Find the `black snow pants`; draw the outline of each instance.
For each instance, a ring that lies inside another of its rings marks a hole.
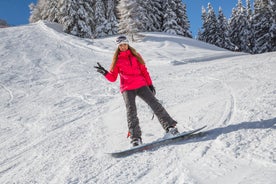
[[[131,139],[140,138],[141,138],[141,130],[139,124],[139,120],[137,116],[137,111],[135,99],[137,95],[138,96],[143,100],[150,106],[154,113],[156,115],[164,130],[166,130],[170,127],[174,126],[178,123],[174,120],[173,120],[165,109],[159,102],[155,97],[147,85],[143,87],[133,90],[128,90],[123,92],[122,94],[126,105],[127,119],[130,136]]]

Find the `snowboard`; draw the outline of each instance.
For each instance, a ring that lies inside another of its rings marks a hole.
[[[107,153],[111,156],[116,158],[125,157],[133,154],[136,153],[145,151],[165,145],[177,142],[177,141],[186,140],[202,136],[204,135],[204,133],[200,131],[208,126],[206,124],[205,126],[186,132],[184,132],[172,137],[159,139],[150,143],[143,144],[139,146],[133,147],[129,149],[121,151],[111,153]]]

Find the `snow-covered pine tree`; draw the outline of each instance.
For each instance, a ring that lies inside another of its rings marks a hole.
[[[162,28],[163,32],[176,35],[180,32],[181,28],[178,24],[177,21],[177,15],[175,11],[177,7],[177,6],[174,0],[164,0],[163,3],[163,10],[165,10],[163,19],[163,23]]]
[[[64,31],[73,35],[80,37],[87,38],[91,38],[92,34],[91,26],[92,28],[94,23],[94,22],[91,16],[91,1],[89,0],[61,0],[60,3],[61,16],[62,18],[61,23],[64,27]],[[88,9],[89,11],[86,10]]]
[[[206,34],[207,32],[205,31],[207,27],[207,17],[206,19],[207,15],[207,12],[205,8],[205,7],[202,6],[202,16],[201,14],[202,26],[201,28],[198,32],[198,34],[197,39],[201,41],[206,42]]]
[[[163,14],[164,12],[162,10],[162,4],[163,0],[154,0],[156,1],[148,0],[139,0],[139,4],[146,10],[145,15],[146,16],[148,21],[146,23],[146,31],[162,31],[162,20]]]
[[[232,11],[231,18],[230,16],[229,23],[230,33],[229,35],[231,39],[231,41],[235,46],[235,51],[241,51],[241,46],[240,33],[239,18],[238,20],[239,14],[238,10],[237,8],[233,8]]]
[[[137,4],[136,0],[120,0],[118,6],[117,6],[119,17],[119,23],[118,25],[120,34],[126,34],[131,41],[136,41],[136,39],[140,39],[141,35],[138,34],[140,23],[138,19],[137,18],[137,9],[139,5]]]
[[[180,30],[177,30],[177,34],[186,37],[192,38],[192,33],[190,31],[190,23],[188,19],[186,7],[186,4],[182,4],[184,3],[180,0],[175,0],[176,4],[176,8],[177,22],[180,28]]]
[[[142,5],[146,2],[143,0],[136,0],[136,2],[138,6],[136,9],[137,13],[136,11],[136,17],[139,21],[138,28],[138,32],[142,32],[147,31],[153,26],[151,24],[150,26],[150,21],[147,15],[147,9]]]
[[[246,0],[246,11],[247,17],[249,20],[252,16],[252,11],[251,4],[251,0]]]
[[[29,7],[31,11],[31,15],[29,19],[30,22],[32,23],[36,22],[40,20],[45,20],[53,22],[58,22],[57,17],[59,12],[57,8],[58,1],[56,0],[51,1],[45,0],[38,0],[36,5],[32,3],[32,4],[29,5]]]
[[[114,35],[118,33],[118,21],[116,15],[116,0],[105,0],[104,3],[106,2],[106,9],[105,7],[106,13],[106,18],[107,22],[106,27],[107,33],[105,34],[110,35]]]
[[[272,22],[270,29],[269,28],[269,33],[271,37],[272,50],[270,51],[276,51],[276,0],[271,0],[270,3],[270,11],[272,15],[270,19],[271,24]]]
[[[247,39],[247,43],[246,48],[244,51],[249,53],[253,53],[254,41],[254,32],[252,24],[252,18],[253,12],[251,6],[251,2],[250,0],[246,0],[246,15],[247,19],[246,17],[247,22],[246,37],[245,39]]]
[[[241,51],[250,53],[251,52],[250,47],[251,43],[249,41],[251,37],[251,31],[249,26],[250,26],[248,21],[246,8],[242,5],[242,0],[238,0],[237,8],[237,12],[236,19],[239,27],[239,45],[236,43],[234,43],[240,47]]]
[[[202,32],[202,30],[200,29],[198,29],[198,32],[195,38],[195,39],[200,40],[201,38]],[[203,40],[201,40],[201,41],[202,41]]]
[[[224,15],[221,7],[219,7],[218,15],[217,20],[218,24],[217,25],[217,41],[215,45],[216,45],[222,48],[225,48],[226,43],[225,45],[226,34],[228,31],[228,25],[226,19]]]
[[[162,25],[164,14],[164,12],[162,10],[162,4],[163,0],[154,0],[156,1],[151,1],[152,7],[149,12],[152,18],[152,22],[155,29],[152,31],[162,31]]]
[[[40,12],[41,18],[42,20],[46,20],[52,22],[58,22],[59,20],[59,12],[60,12],[58,8],[58,2],[59,4],[58,0],[52,0],[50,1],[46,0],[42,0],[41,4],[42,6],[42,8],[40,8]]]
[[[29,6],[31,15],[30,14],[29,21],[30,23],[34,23],[40,20],[42,20],[41,13],[41,8],[44,7],[40,4],[44,1],[41,0],[38,0],[38,1],[36,5],[33,3],[32,2]]]
[[[64,27],[64,31],[70,34],[81,37],[91,38],[92,34],[92,29],[94,26],[94,22],[93,18],[94,16],[92,7],[91,0],[50,0],[52,1],[46,0],[38,0],[37,5],[32,4],[30,7],[31,11],[30,22],[35,22],[39,20],[46,20],[52,22],[56,22],[62,24]]]
[[[217,30],[217,41],[215,45],[219,46],[219,47],[231,50],[233,50],[235,49],[235,45],[231,42],[229,35],[229,29],[226,17],[224,16],[223,11],[221,7],[219,7],[219,10],[217,19],[218,23]]]
[[[254,6],[253,25],[254,30],[255,42],[253,50],[253,53],[259,53],[268,52],[273,50],[272,39],[269,32],[270,29],[272,24],[270,21],[272,19],[270,19],[272,15],[269,9],[269,5],[268,0],[256,0]]]
[[[161,23],[160,7],[161,8],[160,0],[153,1],[149,0],[137,0],[137,2],[139,5],[140,12],[138,16],[139,16],[138,18],[141,23],[140,28],[139,26],[139,31],[160,31]]]
[[[205,27],[206,35],[206,42],[212,44],[216,44],[218,38],[217,31],[217,27],[218,25],[216,16],[213,8],[211,4],[212,3],[208,3],[208,12],[206,18],[206,26],[205,24],[206,28]]]
[[[104,4],[102,0],[96,0],[94,7],[94,14],[95,26],[95,30],[94,37],[102,37],[106,36],[108,31],[107,28],[108,21],[106,20],[106,16],[105,12],[106,12]]]

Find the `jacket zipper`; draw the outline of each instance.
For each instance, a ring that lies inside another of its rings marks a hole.
[[[128,56],[130,64],[131,68],[132,67],[132,63],[131,58],[132,57]]]

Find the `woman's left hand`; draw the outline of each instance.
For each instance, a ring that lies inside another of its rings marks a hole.
[[[156,95],[156,91],[154,86],[152,85],[149,86],[149,87],[154,96]]]

